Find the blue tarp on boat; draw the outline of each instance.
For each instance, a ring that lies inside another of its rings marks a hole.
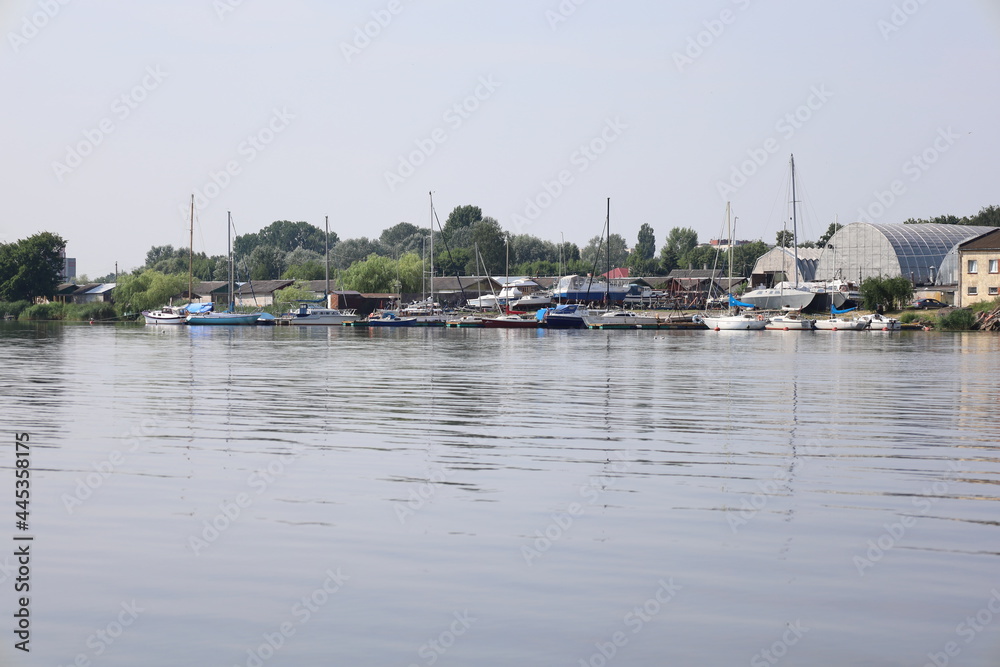
[[[742,302],[737,300],[731,295],[728,295],[729,303],[729,307],[734,307],[753,308],[756,307],[752,304]]]
[[[831,304],[831,314],[841,314],[850,312],[857,309],[857,307],[853,307],[841,310],[836,308],[835,306]]]
[[[193,314],[206,313],[212,311],[213,307],[213,302],[206,303],[190,304],[184,308],[190,313]]]

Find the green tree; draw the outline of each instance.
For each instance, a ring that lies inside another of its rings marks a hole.
[[[794,240],[794,234],[790,231],[786,230],[782,230],[776,233],[776,245],[783,247],[792,247]]]
[[[63,273],[66,241],[59,236],[48,232],[41,232],[13,243],[0,245],[0,301],[32,301],[37,297],[47,297],[53,295]]]
[[[233,250],[236,255],[242,257],[248,257],[258,246],[271,246],[284,252],[288,252],[300,247],[323,254],[325,245],[325,231],[306,222],[275,221],[258,232],[237,236],[233,244]],[[330,248],[337,244],[338,238],[335,232],[330,232]]]
[[[187,282],[185,277],[180,275],[169,275],[148,269],[137,273],[120,275],[114,291],[115,306],[121,314],[137,314],[144,310],[150,310],[168,304],[171,299],[180,295],[187,290]]]
[[[825,248],[835,233],[844,226],[835,222],[830,224],[826,232],[821,236],[816,245],[820,248]]]
[[[465,205],[454,208],[446,220],[443,230],[448,237],[450,242],[453,233],[459,229],[471,227],[484,218],[480,207],[470,205]]]
[[[373,241],[364,236],[352,239],[348,239],[337,244],[336,248],[331,251],[331,265],[342,272],[356,262],[364,260],[372,254],[380,254],[381,249],[377,241]]]
[[[581,252],[581,259],[590,267],[589,271],[593,271],[596,262],[596,273],[599,275],[607,272],[608,254],[608,247],[602,243],[602,236],[595,236],[589,240],[588,244]],[[612,233],[610,237],[610,263],[612,269],[626,266],[629,254],[626,241],[621,235]]]
[[[727,274],[729,252],[723,252],[712,246],[696,246],[684,254],[680,261],[679,268],[686,269],[711,269],[716,268]]]
[[[770,250],[769,245],[759,240],[737,246],[733,249],[733,276],[750,278],[754,266],[759,258]]]
[[[493,275],[500,275],[506,271],[506,233],[501,227],[498,221],[491,217],[485,217],[474,224],[472,228],[472,246],[478,248],[487,269]]]
[[[253,249],[246,261],[246,267],[239,268],[249,271],[249,279],[254,280],[269,280],[278,279],[287,268],[285,260],[286,253],[278,248],[268,245],[260,245]]]
[[[697,233],[694,229],[686,227],[675,227],[670,230],[660,253],[660,269],[665,275],[676,268],[686,268],[682,261],[686,254],[698,245],[698,238]]]
[[[976,215],[972,216],[971,224],[979,226],[985,226],[1000,227],[1000,206],[992,205],[982,208]]]
[[[428,252],[430,231],[407,222],[401,222],[384,230],[377,241],[383,253],[391,257],[399,257],[408,252],[422,253],[426,244]],[[435,237],[436,242],[441,240]]]
[[[358,291],[364,293],[388,293],[395,292],[400,284],[400,280],[397,274],[397,262],[390,258],[378,255],[373,253],[363,260],[354,263],[341,274],[341,283],[345,289]]]
[[[652,260],[655,254],[655,237],[653,229],[649,224],[643,223],[638,231],[637,242],[633,254],[638,255],[639,258],[645,260]]]
[[[420,255],[414,251],[403,255],[396,262],[396,270],[401,286],[401,291],[407,293],[423,292],[425,264]]]

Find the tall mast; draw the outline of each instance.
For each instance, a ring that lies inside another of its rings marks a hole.
[[[799,272],[797,248],[797,237],[796,200],[795,176],[794,163],[794,156],[793,153],[790,157],[792,198],[793,241],[794,263],[795,287],[797,288],[799,284]]]
[[[193,232],[194,210],[194,194],[191,195],[190,215],[189,248],[189,283],[188,298],[189,303],[193,303]]]
[[[607,238],[606,261],[607,269],[605,302],[606,306],[610,306],[610,291],[611,269],[610,227],[610,197],[607,197],[607,204],[606,222]]]
[[[325,244],[324,242],[325,253],[325,292],[327,300],[327,307],[329,307],[330,282],[329,267],[329,229],[328,214],[325,218]]]
[[[227,210],[227,240],[229,267],[229,283],[228,287],[229,301],[229,308],[231,311],[235,310],[234,305],[234,269],[231,234],[232,227],[231,222],[231,212]]]
[[[430,205],[430,257],[429,261],[430,271],[430,301],[432,305],[434,302],[434,216],[433,193],[429,191]],[[433,305],[431,308],[433,314]]]

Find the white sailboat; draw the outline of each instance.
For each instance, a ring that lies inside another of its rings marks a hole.
[[[260,317],[260,312],[248,313],[237,313],[234,309],[235,304],[234,291],[235,282],[231,236],[232,229],[231,214],[228,214],[228,226],[227,235],[229,239],[228,247],[229,265],[229,306],[227,310],[222,312],[201,312],[187,315],[187,324],[192,325],[254,325]]]
[[[729,313],[725,315],[710,315],[706,314],[701,317],[702,321],[708,328],[716,331],[729,330],[762,330],[766,326],[767,320],[763,315],[739,310],[746,307],[753,310],[754,306],[738,301],[729,293],[728,298]],[[726,224],[728,232],[730,258],[728,264],[729,287],[731,287],[733,256],[733,230],[730,205],[727,201],[726,214]]]
[[[815,292],[800,285],[800,280],[797,243],[796,193],[794,155],[790,159],[791,179],[792,235],[792,243],[794,255],[794,282],[790,284],[787,279],[770,288],[760,288],[749,291],[743,294],[741,299],[761,310],[780,310],[784,309],[801,311],[809,307],[816,296]]]

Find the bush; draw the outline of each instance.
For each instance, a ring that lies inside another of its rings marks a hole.
[[[30,306],[22,311],[18,320],[42,321],[63,320],[65,316],[66,305],[62,303],[44,303]]]
[[[7,302],[0,302],[0,316],[10,315],[16,318],[26,309],[32,304],[28,301],[22,299],[21,301]]]
[[[92,321],[109,320],[117,319],[117,313],[113,304],[102,302],[96,302],[85,304],[74,304],[69,307],[65,314],[65,319],[70,320]]]
[[[980,301],[975,303],[970,307],[973,312],[980,313],[987,313],[992,311],[1000,306],[1000,298],[987,301]],[[2,310],[1,306],[0,310]]]
[[[973,329],[976,322],[976,316],[970,309],[956,309],[946,314],[938,316],[938,320],[937,324],[939,328],[952,331],[963,331]]]
[[[904,313],[899,317],[899,321],[904,324],[911,323],[920,320],[920,315],[913,311],[909,311]]]

